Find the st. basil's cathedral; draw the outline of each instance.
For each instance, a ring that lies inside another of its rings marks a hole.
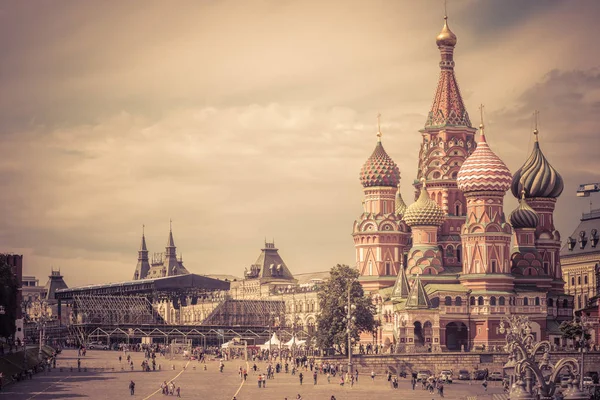
[[[356,265],[360,273],[360,282],[376,303],[382,325],[378,334],[380,343],[396,343],[396,351],[417,351],[421,348],[434,351],[483,349],[503,345],[505,338],[499,331],[500,321],[508,314],[527,315],[532,323],[532,330],[537,339],[546,339],[560,345],[559,323],[572,318],[573,297],[565,294],[559,255],[562,240],[553,223],[553,214],[556,202],[563,190],[562,178],[546,159],[540,148],[537,128],[533,133],[535,142],[532,152],[521,168],[512,174],[499,156],[495,154],[486,141],[483,120],[478,132],[472,125],[461,95],[454,71],[454,50],[458,40],[445,19],[444,26],[436,41],[441,54],[439,82],[425,126],[420,132],[423,138],[420,150],[415,189],[415,202],[407,206],[400,193],[400,170],[383,146],[378,128],[376,148],[360,170],[360,181],[364,189],[363,214],[354,222],[353,235],[356,251]],[[507,219],[503,210],[504,197],[508,189],[520,202]]]

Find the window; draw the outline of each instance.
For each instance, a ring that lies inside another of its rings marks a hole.
[[[545,261],[544,263],[543,261],[543,267],[545,274],[549,275],[549,262]]]
[[[574,286],[575,284],[575,278],[573,277],[571,277],[571,285]]]
[[[470,299],[470,305],[474,306],[475,304],[475,299],[476,298],[472,297]]]
[[[462,298],[460,297],[456,297],[455,300],[455,305],[457,306],[461,306],[462,304]]]
[[[496,299],[493,295],[490,299],[490,305],[492,306],[496,306]]]
[[[587,286],[588,282],[588,277],[586,274],[584,277],[584,284],[586,284]]]
[[[479,306],[483,306],[484,304],[484,300],[482,296],[479,296],[478,299],[478,304]]]
[[[581,285],[581,276],[578,276],[578,285]]]
[[[451,306],[452,304],[452,298],[450,296],[446,296],[445,299],[445,303],[443,303],[447,306]]]
[[[529,304],[529,300],[526,296],[524,299],[523,297],[523,304],[524,306],[528,306]]]
[[[504,306],[505,304],[505,299],[504,297],[500,297],[499,300],[499,304],[500,306]]]
[[[386,262],[385,265],[385,274],[387,275],[391,275],[391,267],[390,262]]]
[[[584,299],[583,306],[586,307],[587,307],[588,300],[588,296],[586,295],[584,295]]]
[[[553,307],[553,300],[554,299],[550,298],[548,300],[547,298],[547,303],[548,307]]]
[[[457,248],[456,253],[457,262],[461,263],[459,262],[463,261],[461,260],[461,256],[462,248],[460,244]]]
[[[497,271],[496,272],[497,265],[496,260],[491,260],[491,273],[496,273]]]
[[[538,306],[540,305],[540,299],[541,298],[537,297],[535,299],[535,305]]]

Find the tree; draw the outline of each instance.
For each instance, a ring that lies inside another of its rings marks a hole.
[[[4,313],[0,315],[0,337],[8,338],[14,335],[16,327],[15,325],[17,309],[19,305],[17,304],[18,282],[14,273],[8,263],[5,255],[0,255],[0,305]]]
[[[348,301],[348,290],[350,290],[350,302],[357,308],[351,313],[355,317],[350,333],[350,337],[357,342],[361,332],[375,332],[378,324],[374,316],[376,309],[370,298],[365,296],[361,285],[358,281],[358,271],[346,265],[338,264],[331,269],[329,279],[318,289],[318,296],[320,312],[317,317],[317,330],[316,334],[317,344],[321,349],[333,348],[340,354],[347,353],[348,334],[347,329],[347,313],[346,308]]]
[[[583,331],[581,324],[573,321],[563,321],[559,327],[559,329],[562,333],[562,337],[565,339],[571,339],[579,345],[578,341],[580,340],[582,335]],[[586,332],[584,337],[586,341],[591,339],[591,335]]]

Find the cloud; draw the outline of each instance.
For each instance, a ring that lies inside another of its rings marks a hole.
[[[0,16],[0,46],[5,50],[0,69],[0,139],[5,152],[0,161],[0,198],[5,216],[0,235],[5,250],[25,253],[27,273],[45,276],[50,266],[61,267],[70,285],[129,279],[133,273],[143,223],[151,252],[164,251],[169,217],[174,220],[175,241],[191,272],[239,274],[257,255],[265,236],[274,238],[292,272],[319,271],[338,263],[355,263],[350,227],[360,211],[362,195],[357,173],[375,145],[375,114],[383,113],[384,146],[401,168],[403,196],[410,203],[422,128],[435,90],[439,69],[435,38],[442,25],[440,2],[294,2],[259,0],[249,2],[177,2],[148,1],[143,8],[126,3],[63,2],[3,4]],[[563,234],[576,225],[578,211],[569,194],[581,180],[598,180],[594,167],[598,105],[597,24],[592,23],[596,2],[550,2],[543,7],[511,2],[502,11],[490,2],[471,0],[452,4],[449,24],[459,39],[456,51],[457,76],[472,120],[476,124],[476,105],[486,103],[489,143],[514,171],[524,162],[530,148],[531,112],[539,108],[542,148],[550,161],[566,179],[567,187],[557,206],[558,224]],[[507,213],[514,205],[507,195]]]

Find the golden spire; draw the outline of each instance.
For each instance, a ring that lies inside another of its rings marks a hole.
[[[534,112],[534,132],[533,130],[534,138],[535,142],[538,142],[538,133],[539,135],[538,126],[538,118],[539,112],[540,111],[536,110]]]
[[[377,115],[377,132],[378,142],[381,142],[381,138],[382,134],[380,126],[380,119],[381,115],[379,112]]]
[[[482,104],[481,103],[479,108],[480,112],[480,123],[479,127],[482,137],[485,137],[484,128],[484,105]]]
[[[438,46],[449,46],[453,47],[456,45],[457,39],[456,35],[449,29],[447,21],[448,20],[447,13],[447,8],[446,1],[444,1],[444,25],[440,34],[436,37],[436,42]]]

